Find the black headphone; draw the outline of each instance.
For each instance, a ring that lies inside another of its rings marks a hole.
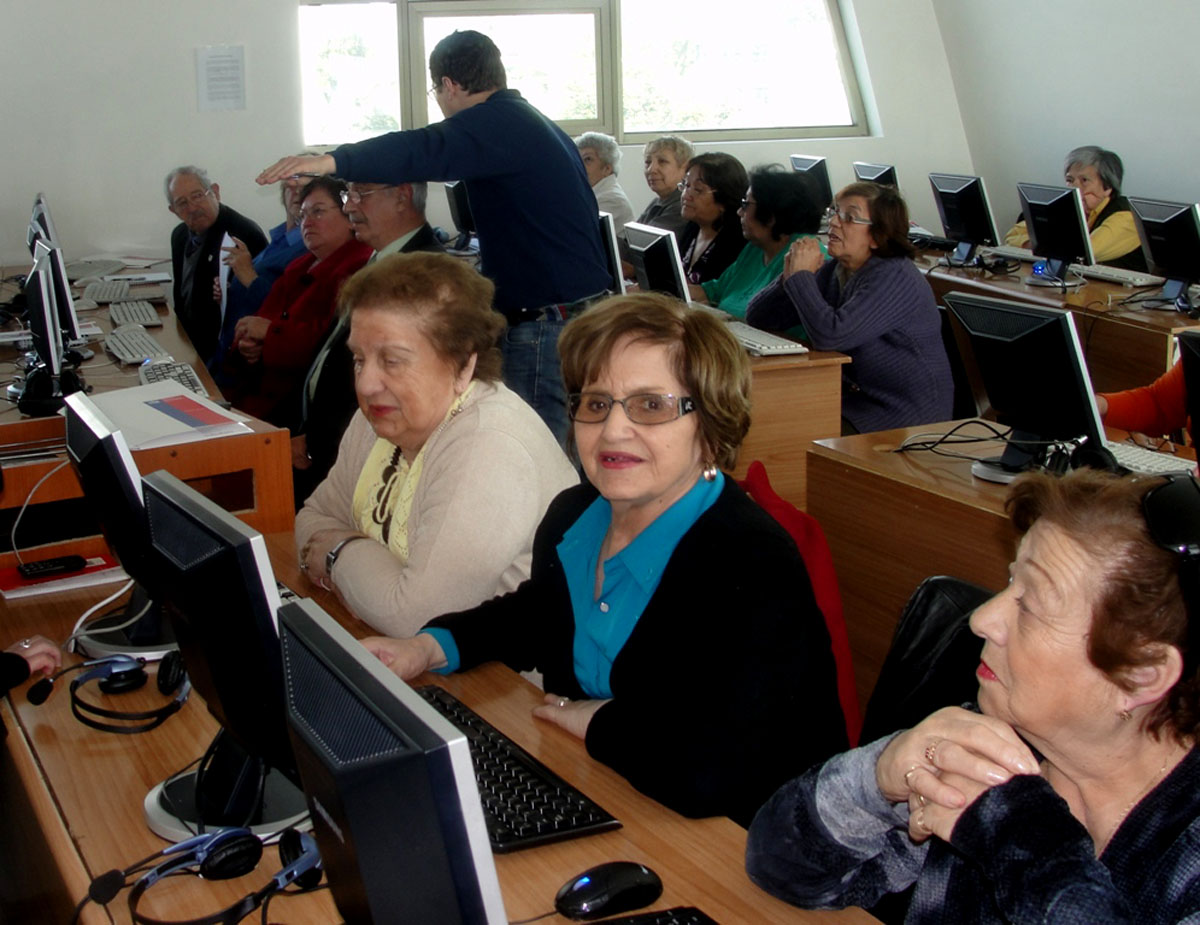
[[[27,694],[29,701],[36,705],[44,703],[52,691],[54,682],[69,672],[87,669],[70,683],[71,712],[82,723],[97,730],[122,734],[135,734],[155,729],[181,708],[188,698],[191,686],[178,651],[171,651],[161,660],[157,677],[157,687],[165,695],[175,694],[171,702],[157,709],[146,711],[122,712],[101,707],[84,701],[78,694],[79,688],[90,681],[98,680],[100,689],[106,694],[117,694],[139,689],[146,684],[145,660],[125,655],[116,655],[87,661],[64,668],[31,686]],[[92,717],[138,723],[138,725],[118,725],[101,721]]]
[[[311,835],[289,828],[282,833],[278,847],[282,868],[261,888],[221,911],[196,919],[169,921],[158,920],[138,913],[137,906],[146,890],[165,877],[191,868],[206,880],[228,880],[248,874],[258,865],[262,854],[262,842],[246,828],[233,828],[195,836],[178,843],[137,862],[124,870],[111,870],[92,881],[86,899],[80,903],[79,909],[89,900],[102,904],[110,903],[124,887],[129,886],[128,878],[156,858],[166,858],[137,878],[127,899],[132,921],[146,925],[233,925],[264,904],[270,896],[293,883],[302,891],[311,890],[319,884],[322,876],[321,863],[316,843]]]

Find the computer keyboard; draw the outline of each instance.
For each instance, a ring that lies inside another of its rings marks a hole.
[[[719,320],[728,322],[733,319],[733,316],[719,308],[708,304],[694,301],[689,301],[688,306],[690,310],[702,312],[711,315]]]
[[[109,309],[109,318],[112,325],[117,326],[134,323],[146,326],[161,326],[163,322],[161,317],[152,303],[142,300],[132,300],[111,303]]]
[[[90,283],[85,287],[82,297],[99,303],[104,302],[110,302],[128,300],[130,293],[129,283],[121,280],[102,280]]]
[[[748,324],[738,321],[730,321],[727,327],[751,355],[766,356],[801,354],[809,352],[807,347],[790,339],[759,330]]]
[[[151,358],[168,356],[168,352],[139,325],[131,324],[114,329],[104,339],[104,348],[123,364],[140,364]]]
[[[65,268],[69,280],[74,281],[88,277],[100,277],[118,273],[124,269],[125,265],[123,261],[114,259],[96,259],[88,260],[84,259],[68,263]]]
[[[177,381],[192,391],[207,398],[209,393],[199,378],[192,366],[186,363],[170,361],[156,361],[145,362],[139,367],[138,374],[140,383],[144,385],[169,380]]]
[[[636,913],[620,917],[604,919],[600,925],[719,925],[716,921],[695,907],[689,906],[680,906],[664,910]]]
[[[1120,465],[1133,472],[1145,475],[1163,475],[1179,472],[1190,472],[1197,466],[1194,462],[1168,453],[1155,451],[1151,449],[1126,442],[1107,441],[1106,446]]]
[[[1164,278],[1145,272],[1099,264],[1089,265],[1071,264],[1068,269],[1071,273],[1093,279],[1133,287],[1162,285]],[[1035,255],[1029,249],[1005,245],[983,248],[983,254],[1032,263],[1044,259]]]
[[[501,853],[619,828],[621,823],[467,707],[451,694],[436,685],[414,689],[468,738],[491,845],[494,852]]]

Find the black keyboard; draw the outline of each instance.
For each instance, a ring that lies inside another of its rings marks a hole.
[[[427,686],[414,689],[468,738],[491,845],[494,852],[501,853],[619,828],[620,822],[463,704],[450,693],[437,686]]]
[[[644,912],[616,918],[605,919],[596,925],[719,925],[716,921],[695,907],[681,907],[658,911]]]

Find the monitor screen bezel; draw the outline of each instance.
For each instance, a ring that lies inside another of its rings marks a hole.
[[[601,236],[605,252],[606,261],[613,281],[613,293],[622,295],[626,293],[626,289],[614,216],[610,212],[600,211],[598,215]]]
[[[625,239],[630,251],[631,260],[638,274],[638,280],[643,290],[664,292],[685,302],[689,301],[689,288],[675,234],[671,230],[635,222],[625,224]],[[644,254],[656,246],[670,250],[668,260],[672,277],[671,283],[677,288],[674,292],[651,288],[645,275]],[[643,240],[637,242],[639,235]]]

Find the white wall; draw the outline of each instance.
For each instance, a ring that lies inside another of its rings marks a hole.
[[[46,192],[69,258],[102,251],[166,254],[174,218],[167,211],[161,183],[169,168],[186,162],[205,166],[221,187],[222,199],[266,227],[280,220],[275,190],[256,187],[252,179],[262,167],[301,147],[296,0],[212,0],[200,7],[177,0],[110,0],[104,4],[64,0],[42,0],[38,3],[8,3],[0,43],[6,65],[0,88],[0,112],[5,113],[5,168],[0,185],[0,263],[25,263],[24,232],[34,194]],[[968,171],[971,159],[932,0],[855,0],[847,16],[851,43],[865,61],[865,85],[875,94],[871,108],[877,134],[870,138],[727,144],[720,146],[750,165],[785,161],[792,152],[827,155],[834,187],[850,181],[853,159],[895,163],[917,219],[928,225],[937,221],[924,177],[929,170]],[[243,45],[247,71],[247,110],[237,112],[197,112],[194,51],[198,45]],[[623,183],[638,208],[651,197],[640,176],[640,147],[626,147]],[[442,197],[431,195],[431,221],[450,226]]]
[[[1200,59],[1194,47],[1200,34],[1200,5],[1172,0],[1009,0],[999,3],[933,0],[976,172],[984,175],[998,224],[1007,225],[1020,210],[1014,185],[1019,181],[1062,182],[1062,157],[1075,146],[1094,143],[1119,153],[1126,169],[1123,193],[1190,202],[1200,201],[1200,180],[1194,153],[1200,143],[1200,121],[1197,117]]]

